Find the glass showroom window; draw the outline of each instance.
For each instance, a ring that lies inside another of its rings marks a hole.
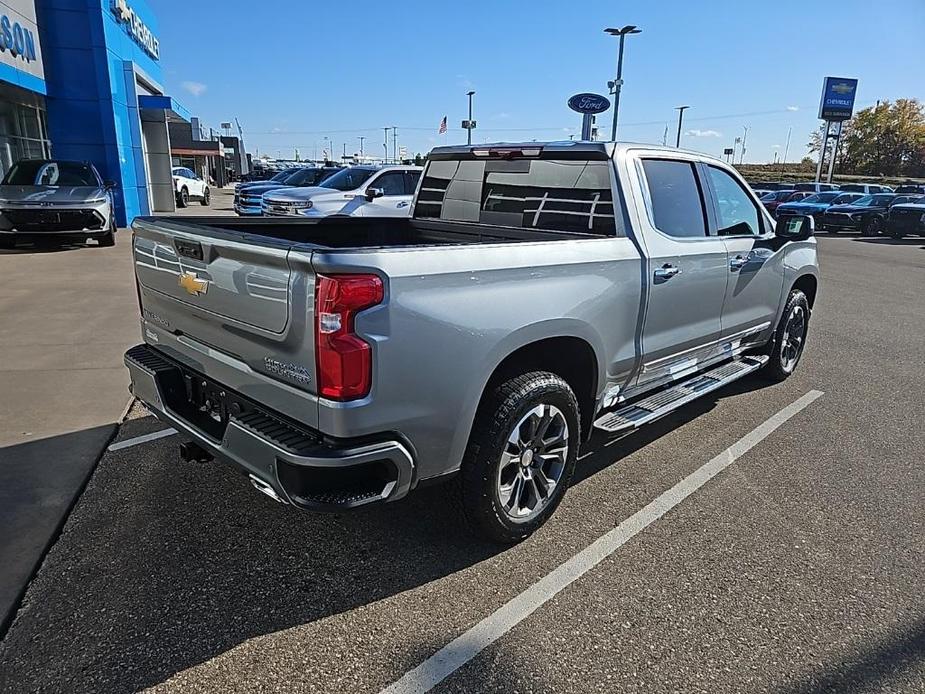
[[[50,158],[50,144],[47,137],[46,115],[44,109],[35,106],[0,100],[0,177],[17,161],[26,158]]]

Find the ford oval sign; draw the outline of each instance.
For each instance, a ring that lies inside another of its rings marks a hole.
[[[581,93],[573,96],[568,100],[568,106],[574,111],[585,114],[598,114],[610,109],[610,103],[608,99],[601,95],[590,93]]]

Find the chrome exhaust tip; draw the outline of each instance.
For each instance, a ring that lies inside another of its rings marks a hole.
[[[250,474],[249,479],[254,488],[268,496],[275,501],[282,504],[286,504],[287,502],[277,494],[275,490],[268,483],[252,474]]]

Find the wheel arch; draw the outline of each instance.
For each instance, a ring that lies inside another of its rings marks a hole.
[[[793,283],[791,289],[797,289],[803,292],[807,297],[810,309],[812,309],[816,299],[818,288],[818,280],[815,275],[809,273],[798,276]]]
[[[544,338],[521,345],[508,354],[497,364],[483,387],[477,409],[481,408],[486,396],[497,384],[517,375],[533,371],[548,371],[559,376],[569,384],[578,401],[582,433],[586,436],[590,434],[596,402],[599,379],[599,359],[593,346],[585,338],[569,335],[562,335]]]

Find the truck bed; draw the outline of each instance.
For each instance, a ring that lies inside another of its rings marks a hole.
[[[528,230],[506,227],[489,227],[485,225],[429,220],[351,217],[334,217],[319,219],[285,219],[269,217],[236,218],[213,216],[201,217],[159,216],[136,218],[135,225],[142,227],[151,224],[174,231],[196,234],[203,233],[213,236],[251,240],[259,243],[276,242],[284,246],[301,245],[342,250],[424,246],[489,244],[525,241],[563,240],[571,238],[588,238],[588,235],[554,231]]]

